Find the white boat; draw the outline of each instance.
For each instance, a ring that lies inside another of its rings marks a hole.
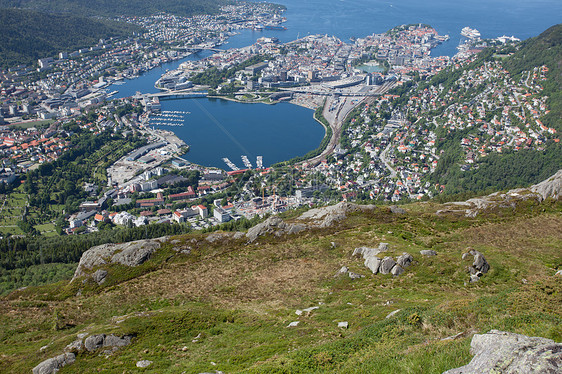
[[[473,29],[469,27],[464,27],[461,31],[461,35],[471,39],[476,39],[480,38],[481,35],[479,31],[475,29]]]

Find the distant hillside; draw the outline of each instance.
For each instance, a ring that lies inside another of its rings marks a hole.
[[[118,37],[129,35],[139,28],[123,23],[93,20],[82,17],[59,15],[50,15],[27,10],[13,9],[3,9],[0,13],[0,64],[4,68],[20,64],[28,64],[36,62],[38,58],[52,56],[61,51],[70,51],[95,44],[101,38],[106,38],[111,36]]]
[[[544,85],[544,94],[549,96],[549,101],[550,113],[543,120],[544,123],[562,132],[562,24],[558,24],[548,29],[537,37],[526,40],[518,51],[506,61],[504,65],[514,76],[520,74],[524,71],[529,70],[536,66],[546,65],[549,69],[548,78]]]
[[[562,163],[562,148],[559,143],[546,142],[542,150],[530,149],[493,153],[479,160],[471,170],[465,171],[449,166],[460,161],[459,145],[458,138],[467,135],[461,131],[450,133],[439,148],[445,151],[440,161],[440,165],[432,176],[431,182],[445,185],[446,194],[480,193],[487,191],[525,186],[542,180],[557,171]],[[501,62],[516,82],[520,79],[522,73],[532,71],[534,67],[548,66],[547,80],[541,82],[543,89],[541,95],[548,96],[547,105],[550,112],[539,119],[547,126],[556,129],[558,135],[562,132],[562,23],[548,29],[538,36],[524,41],[513,55]],[[432,84],[456,82],[462,72],[461,69],[455,73],[442,73],[434,77]],[[493,51],[484,51],[469,69],[493,59]]]
[[[85,16],[91,16],[95,15],[112,17],[118,15],[140,16],[153,14],[159,12],[167,12],[179,15],[190,15],[216,12],[221,4],[226,4],[227,0],[154,0],[150,1],[140,0],[0,0],[0,7],[5,8],[22,8],[48,12],[52,13],[69,14]]]

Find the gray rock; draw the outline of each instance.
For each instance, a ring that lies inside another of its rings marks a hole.
[[[168,238],[159,238],[157,239],[142,240],[118,244],[105,244],[93,247],[86,251],[81,258],[72,280],[73,281],[77,278],[87,275],[89,270],[95,267],[111,263],[118,263],[123,265],[132,267],[137,266],[145,262],[155,250],[161,247],[161,243]]]
[[[210,243],[215,243],[213,242],[219,241],[229,236],[228,234],[218,233],[219,232],[215,232],[208,235],[207,234],[206,241],[208,241]]]
[[[388,257],[384,257],[380,264],[379,271],[382,274],[389,274],[392,269],[396,264],[396,262],[392,257],[386,256]]]
[[[437,255],[436,251],[432,250],[421,250],[420,253],[421,255],[426,256],[435,256]]]
[[[390,273],[395,276],[399,276],[400,275],[405,271],[400,265],[397,264],[391,269]]]
[[[102,334],[98,334],[100,335],[93,335],[86,338],[84,342],[84,347],[87,351],[92,352],[102,347],[104,342],[104,337],[106,337]]]
[[[413,261],[413,256],[407,253],[403,253],[402,255],[398,257],[396,261],[397,261],[398,265],[399,265],[403,268],[410,266]]]
[[[529,190],[540,195],[541,199],[544,200],[550,197],[556,200],[562,197],[562,170],[559,170],[556,174],[546,180],[535,185],[530,187]]]
[[[383,252],[388,251],[389,247],[388,243],[384,243],[382,241],[379,245],[378,250],[379,252]]]
[[[335,205],[312,209],[302,214],[298,219],[305,220],[310,220],[312,225],[318,227],[323,228],[328,227],[346,218],[348,213],[359,211],[367,211],[375,209],[377,207],[368,205],[362,206],[346,202],[341,202]]]
[[[344,322],[338,322],[338,327],[341,328],[347,329],[349,325],[350,324],[346,321]]]
[[[478,282],[480,279],[480,277],[479,276],[475,274],[471,274],[469,282],[472,283]]]
[[[446,371],[444,374],[470,374],[491,373],[514,374],[524,373],[528,374],[559,373],[562,366],[562,344],[558,344],[549,339],[538,337],[533,337],[495,330],[491,330],[488,334],[475,334],[471,343],[471,352],[474,356],[470,363],[462,367]]]
[[[306,226],[302,224],[290,224],[292,225],[288,225],[288,230],[286,230],[286,233],[289,234],[296,234],[306,230]]]
[[[110,335],[106,335],[103,342],[103,346],[106,347],[121,347],[129,345],[131,343],[131,339],[132,337],[128,335],[126,335],[122,337],[121,338],[112,334]]]
[[[122,251],[117,253],[112,257],[111,262],[120,264],[131,267],[137,266],[143,263],[150,258],[151,254],[157,249],[160,248],[160,243],[156,242],[152,242],[138,243],[132,242],[136,244],[131,244],[127,246]]]
[[[473,250],[470,252],[474,257],[473,268],[474,268],[483,273],[487,273],[489,271],[490,267],[490,266],[485,259],[482,253],[481,253],[477,251]]]
[[[361,256],[365,259],[372,256],[376,255],[380,252],[379,250],[375,248],[365,247],[360,247],[355,249],[352,255],[353,256]]]
[[[63,366],[69,365],[75,362],[75,357],[76,357],[74,353],[65,353],[58,356],[49,359],[42,362],[32,369],[33,374],[49,374],[58,372],[60,368],[65,367]]]
[[[306,226],[301,224],[288,224],[284,222],[281,218],[275,216],[269,218],[265,221],[256,225],[248,230],[246,236],[249,240],[251,242],[255,241],[258,237],[268,234],[273,234],[277,236],[281,236],[285,234],[295,234],[300,232],[306,229]]]
[[[243,238],[246,234],[243,232],[238,232],[240,231],[236,232],[235,233],[233,237],[236,241],[237,240]]]
[[[379,272],[381,264],[381,259],[375,256],[371,256],[366,259],[364,263],[365,266],[370,269],[373,274],[377,274]]]
[[[106,270],[100,269],[93,274],[92,279],[99,285],[101,285],[106,279],[106,277],[108,273]]]
[[[136,363],[136,366],[139,368],[145,368],[151,365],[154,362],[147,360],[141,360]]]
[[[364,277],[363,275],[359,274],[349,271],[348,274],[348,276],[352,279],[359,279]]]
[[[67,345],[64,350],[66,352],[77,352],[81,351],[84,347],[83,344],[83,340],[80,338]]]
[[[555,274],[555,276],[562,276],[562,270],[558,270]]]
[[[490,266],[484,257],[483,254],[476,250],[470,249],[468,252],[463,254],[461,259],[465,260],[473,256],[474,260],[472,266],[469,266],[468,269],[469,273],[472,275],[482,276],[483,274],[489,272]],[[472,283],[472,276],[471,281]]]
[[[335,275],[335,277],[337,277],[348,273],[349,269],[345,266],[343,266]]]

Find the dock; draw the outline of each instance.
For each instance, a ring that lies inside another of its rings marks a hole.
[[[227,164],[228,168],[229,167],[234,171],[236,171],[241,170],[238,167],[227,158],[226,157],[221,159]]]
[[[251,163],[246,155],[242,155],[241,158],[246,168],[250,169],[254,168],[253,167]]]

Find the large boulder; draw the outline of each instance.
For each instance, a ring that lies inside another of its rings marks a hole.
[[[32,369],[33,374],[50,374],[58,372],[60,368],[71,364],[75,362],[76,357],[74,353],[65,353],[58,356],[49,359],[42,362]]]
[[[559,199],[562,195],[562,169],[557,172],[557,173],[546,180],[530,187],[529,190],[537,194],[544,200],[550,197],[554,199]]]
[[[301,220],[306,220],[313,221],[312,224],[317,227],[323,228],[328,227],[346,218],[349,213],[359,211],[371,210],[375,208],[374,206],[362,206],[346,202],[337,203],[339,204],[318,208],[312,209],[302,214],[299,218]]]
[[[364,265],[371,270],[373,274],[377,274],[380,268],[381,263],[381,259],[376,256],[370,256],[365,260]]]
[[[168,238],[159,238],[155,239],[142,240],[118,244],[105,244],[93,247],[83,253],[78,266],[73,277],[72,281],[79,277],[88,275],[90,270],[94,268],[102,265],[114,263],[132,267],[140,265],[150,258],[155,251],[161,247],[161,243]],[[108,273],[97,273],[95,276],[97,282],[102,283]]]
[[[86,337],[87,334],[79,334],[75,341],[66,346],[65,351],[76,353],[85,350],[89,352],[93,352],[101,348],[117,348],[129,345],[132,339],[132,335],[125,335],[121,337],[111,334],[110,335],[100,334],[93,335]]]
[[[264,222],[260,223],[249,229],[246,235],[250,242],[254,241],[260,236],[268,234],[273,234],[277,236],[281,236],[285,234],[295,234],[300,232],[306,229],[306,226],[301,224],[288,224],[284,222],[281,218],[274,216],[267,218]]]
[[[392,257],[388,256],[382,259],[379,269],[380,274],[389,274],[394,266],[396,265],[396,262]]]
[[[482,276],[489,271],[490,267],[489,263],[486,260],[482,253],[473,249],[468,249],[470,250],[462,255],[462,260],[470,259],[471,255],[473,259],[473,264],[470,266],[468,266],[468,270],[471,275],[471,282],[475,282]]]
[[[84,347],[87,351],[92,352],[102,347],[104,343],[104,337],[106,337],[102,334],[98,334],[100,335],[93,335],[86,338],[84,342]]]
[[[557,344],[552,340],[540,337],[533,337],[495,330],[486,333],[474,335],[471,344],[471,352],[474,356],[469,365],[447,371],[443,374],[472,374],[491,373],[514,374],[524,373],[529,374],[548,374],[560,373],[562,369],[562,344]]]
[[[396,260],[398,264],[399,265],[403,268],[410,266],[413,261],[413,256],[405,252],[400,256]]]

